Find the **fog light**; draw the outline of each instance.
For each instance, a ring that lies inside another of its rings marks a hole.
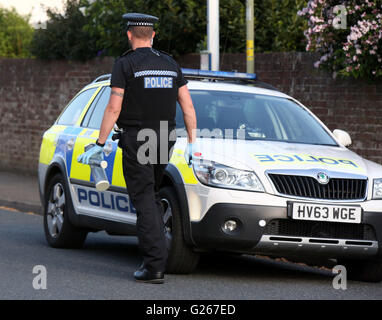
[[[237,222],[233,220],[229,220],[225,222],[223,226],[224,231],[228,232],[232,232],[236,230],[237,228]]]
[[[226,171],[221,169],[220,169],[215,172],[215,176],[216,180],[220,181],[218,182],[223,182],[227,179],[228,175]]]

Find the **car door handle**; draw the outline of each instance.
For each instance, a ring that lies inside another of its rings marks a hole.
[[[71,140],[67,141],[66,145],[67,145],[68,150],[72,150],[74,146],[75,142],[74,139],[69,139]]]
[[[113,150],[112,145],[111,143],[107,143],[107,144],[104,148],[104,150],[103,150],[106,156],[109,156],[112,152]]]

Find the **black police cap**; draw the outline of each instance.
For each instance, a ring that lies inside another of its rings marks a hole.
[[[159,21],[157,17],[145,14],[135,13],[128,13],[123,15],[123,19],[127,19],[127,27],[134,26],[146,26],[153,27],[155,23]]]

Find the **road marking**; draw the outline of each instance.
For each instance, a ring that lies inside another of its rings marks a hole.
[[[18,210],[13,208],[2,206],[0,206],[0,209],[3,210],[14,212],[21,212]]]
[[[0,210],[4,210],[10,212],[16,212],[23,213],[25,214],[34,216],[39,215],[33,212],[26,212],[18,210],[14,208],[4,206],[0,206]]]

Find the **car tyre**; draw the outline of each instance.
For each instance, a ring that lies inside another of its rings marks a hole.
[[[188,274],[194,271],[199,261],[200,254],[193,251],[191,246],[187,245],[184,239],[184,234],[179,203],[175,191],[172,187],[166,187],[160,190],[164,215],[163,216],[165,230],[164,230],[166,238],[168,251],[168,258],[166,268],[166,273],[179,274]]]
[[[44,230],[46,239],[50,246],[56,248],[81,248],[87,236],[87,231],[76,227],[69,221],[69,214],[73,207],[72,205],[69,191],[61,174],[56,174],[48,183],[44,206]]]
[[[342,265],[346,267],[347,274],[347,278],[350,280],[369,282],[382,282],[382,260],[375,260],[337,260],[338,264]]]

